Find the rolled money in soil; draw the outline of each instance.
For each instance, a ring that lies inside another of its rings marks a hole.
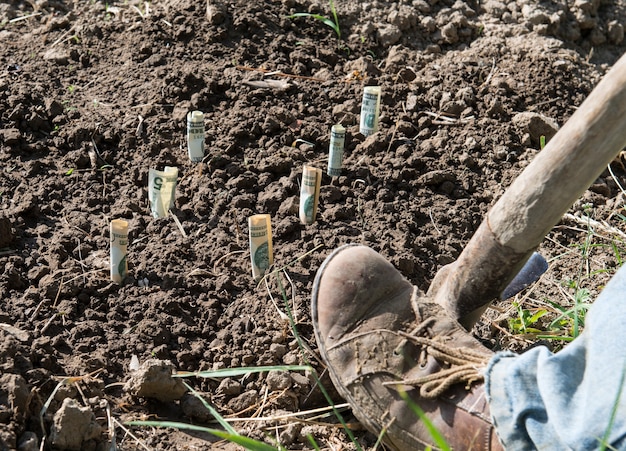
[[[273,263],[272,231],[271,230],[271,218],[269,214],[260,214],[248,217],[249,234],[250,250],[253,279],[258,280],[265,275],[265,273]]]
[[[200,111],[192,111],[187,114],[187,130],[188,152],[189,157],[192,162],[201,162],[204,157],[204,139],[205,141],[204,114]]]
[[[166,166],[163,171],[158,171],[153,169],[149,169],[148,192],[152,214],[154,218],[159,218],[166,217],[175,200],[175,190],[177,182],[178,170],[176,167],[170,167]]]
[[[121,283],[127,275],[127,255],[128,233],[128,222],[121,219],[116,219],[111,221],[110,226],[110,277],[112,282]]]
[[[322,172],[322,170],[306,165],[303,167],[303,171],[300,195],[299,214],[300,219],[303,224],[312,224],[315,220],[317,211]]]
[[[342,164],[345,141],[345,129],[341,124],[332,125],[331,131],[331,135],[329,149],[329,157],[327,174],[331,176],[339,176],[341,173]]]
[[[378,131],[378,125],[380,109],[381,89],[379,86],[366,86],[364,89],[361,109],[360,122],[360,133],[366,136],[372,135]]]

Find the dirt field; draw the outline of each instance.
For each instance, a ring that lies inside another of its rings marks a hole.
[[[320,20],[286,17],[300,11],[332,16],[326,1],[211,1],[208,12],[205,1],[83,1],[35,0],[0,3],[0,449],[49,449],[110,450],[112,436],[119,449],[187,450],[236,448],[209,435],[158,428],[121,426],[130,420],[157,419],[216,426],[195,396],[177,394],[178,384],[149,398],[125,383],[151,358],[172,363],[157,369],[183,371],[311,363],[339,404],[319,361],[310,319],[309,298],[315,271],[331,250],[348,242],[365,243],[383,254],[410,280],[425,291],[437,270],[456,258],[490,207],[539,150],[541,135],[548,139],[571,115],[625,49],[626,2],[589,0],[535,3],[527,0],[472,2],[439,0],[336,2],[341,38]],[[550,270],[531,292],[517,298],[528,310],[557,301],[567,308],[575,290],[585,289],[593,297],[621,262],[620,234],[626,172],[617,160],[570,210],[571,215],[552,231],[540,249],[550,262]],[[291,449],[311,449],[309,433],[323,450],[355,448],[331,415],[307,421],[279,416],[329,406],[308,371],[253,374],[222,379],[185,378],[223,417],[258,419],[232,423],[240,433]],[[271,214],[275,268],[285,268],[280,277],[298,333],[308,351],[303,353],[285,316],[286,309],[276,276],[259,285],[251,277],[247,217],[259,213]],[[491,310],[475,332],[493,348],[522,350],[536,341],[508,327],[519,312],[508,301]],[[148,170],[176,166],[179,174],[172,217],[153,219],[148,201]],[[109,223],[118,218],[129,221],[128,275],[122,285],[109,281]],[[298,211],[303,164],[323,169],[318,218],[311,226],[299,223]],[[382,87],[379,132],[366,138],[358,130],[363,87],[371,85]],[[186,114],[194,109],[205,113],[205,159],[193,164],[187,155]],[[342,174],[336,178],[326,175],[331,125],[345,125],[347,134]],[[359,427],[345,410],[360,445],[371,449],[377,439]],[[603,222],[590,227],[587,217]]]

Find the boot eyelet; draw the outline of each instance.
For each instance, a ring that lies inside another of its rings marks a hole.
[[[404,346],[405,346],[407,342],[406,340],[402,340],[396,347],[393,351],[393,354],[397,356],[401,356],[405,354],[404,351]]]

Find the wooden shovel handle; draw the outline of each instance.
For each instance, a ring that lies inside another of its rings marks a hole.
[[[574,114],[519,176],[487,214],[485,219],[456,261],[438,271],[428,292],[431,298],[453,312],[464,326],[470,328],[491,302],[496,299],[548,233],[572,205],[597,178],[626,144],[626,55],[623,55]]]

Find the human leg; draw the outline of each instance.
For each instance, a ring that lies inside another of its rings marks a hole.
[[[618,449],[626,449],[626,390],[623,390],[626,365],[626,267],[622,267],[610,281],[587,313],[583,333],[562,350],[553,354],[544,347],[537,347],[519,355],[508,352],[495,354],[486,372],[486,388],[494,421],[499,435],[507,449],[591,450],[600,448],[601,440]]]

